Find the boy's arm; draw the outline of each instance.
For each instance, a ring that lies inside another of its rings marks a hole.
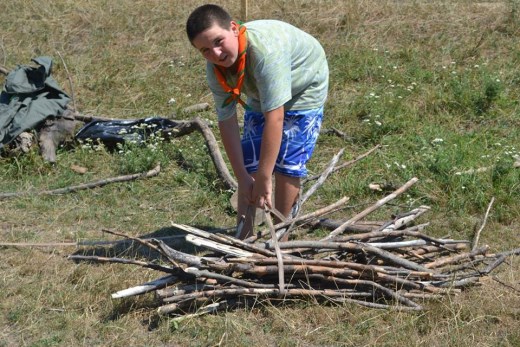
[[[265,122],[262,137],[259,165],[255,178],[252,197],[256,202],[258,207],[264,207],[264,204],[272,209],[272,201],[271,197],[272,191],[272,175],[278,154],[279,154],[283,131],[284,107],[282,106],[264,113]]]
[[[240,132],[236,112],[234,115],[222,121],[218,122],[219,129],[224,147],[231,164],[233,170],[239,184],[245,180],[246,180],[249,175],[245,168],[243,160],[243,156],[240,137]]]
[[[241,219],[245,217],[245,223],[237,236],[242,239],[252,235],[253,229],[252,223],[254,219],[247,219],[246,215],[248,214],[249,206],[253,204],[251,193],[253,188],[254,180],[252,176],[247,171],[244,164],[243,155],[240,137],[240,132],[236,112],[229,118],[218,122],[221,136],[224,147],[238,182],[237,221],[237,228]]]

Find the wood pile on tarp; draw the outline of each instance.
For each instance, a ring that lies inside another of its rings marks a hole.
[[[383,222],[362,221],[366,216],[409,189],[418,179],[414,178],[402,186],[359,213],[345,220],[329,220],[324,215],[344,210],[348,198],[344,197],[335,203],[306,214],[300,214],[273,226],[270,210],[265,211],[266,226],[249,239],[240,240],[223,232],[209,232],[187,225],[172,223],[173,227],[184,232],[185,241],[205,250],[197,255],[183,252],[167,245],[163,240],[134,238],[120,232],[103,230],[112,234],[127,238],[158,252],[165,260],[161,263],[125,258],[113,258],[75,254],[68,257],[73,261],[84,261],[120,263],[140,266],[164,273],[159,279],[114,293],[113,299],[154,292],[159,300],[158,314],[198,315],[219,310],[228,310],[253,305],[258,299],[287,302],[293,299],[312,298],[318,302],[353,303],[375,308],[388,308],[406,310],[421,310],[425,301],[458,292],[467,287],[475,285],[510,256],[520,254],[520,249],[494,254],[489,252],[489,246],[477,246],[478,234],[473,241],[431,237],[423,232],[429,223],[417,224],[416,219],[429,210],[428,206],[420,206]],[[285,242],[278,242],[285,233],[298,228],[298,234],[317,227],[332,230],[326,237],[319,239],[297,239]],[[314,177],[317,181],[298,201],[302,205],[336,167],[341,152],[336,155],[322,175]]]

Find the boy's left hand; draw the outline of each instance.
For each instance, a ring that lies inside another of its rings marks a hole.
[[[272,183],[271,179],[262,179],[257,177],[255,181],[253,186],[252,197],[255,202],[257,207],[262,209],[266,206],[271,209],[272,207]]]

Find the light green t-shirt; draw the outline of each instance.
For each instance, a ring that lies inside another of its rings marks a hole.
[[[268,112],[283,105],[286,110],[301,110],[317,108],[323,106],[327,97],[328,83],[328,66],[324,50],[320,44],[315,38],[301,30],[287,23],[275,20],[259,20],[246,23],[248,44],[246,60],[246,68],[244,81],[242,89],[242,100],[247,94],[247,103],[253,112]],[[223,104],[229,94],[225,93],[218,82],[213,70],[214,65],[208,62],[206,73],[209,86],[213,94],[219,122],[228,118],[236,112],[236,101],[223,108]],[[231,87],[236,84],[236,76],[226,76]]]

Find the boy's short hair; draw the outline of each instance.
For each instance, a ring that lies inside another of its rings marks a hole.
[[[206,4],[195,9],[188,18],[186,25],[186,32],[191,43],[197,35],[210,28],[214,23],[218,24],[221,28],[228,29],[230,28],[232,19],[229,13],[220,6],[212,4]]]

